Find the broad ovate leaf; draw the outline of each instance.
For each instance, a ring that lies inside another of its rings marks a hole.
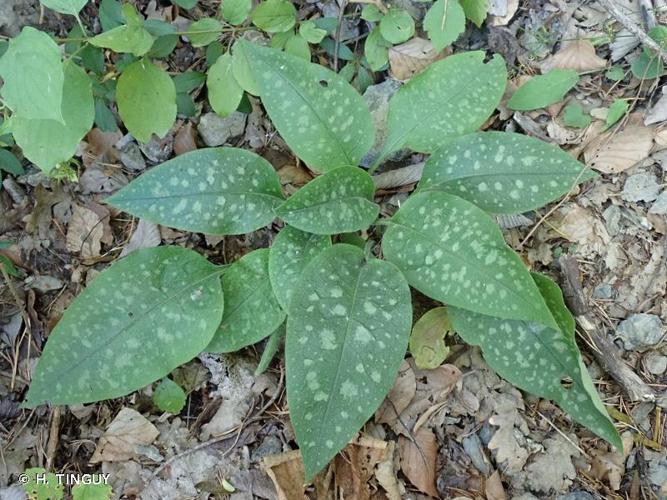
[[[75,16],[80,12],[83,7],[87,4],[88,0],[40,0],[41,4],[50,9],[63,14],[67,14]]]
[[[166,71],[147,60],[141,60],[133,63],[124,70],[118,81],[116,92],[116,96],[119,113],[126,127],[135,138],[144,143],[148,142],[153,134],[163,137],[168,133],[176,118],[176,90],[172,79]]]
[[[483,132],[467,135],[454,139],[434,153],[426,162],[419,188],[441,190],[457,195],[492,213],[519,213],[539,208],[565,194],[577,184],[595,177],[595,173],[559,148],[534,138],[519,134],[502,132]]]
[[[159,247],[139,250],[118,261],[97,276],[69,307],[50,335],[38,363],[26,400],[26,407],[34,407],[45,402],[59,405],[85,403],[123,396],[163,377],[201,352],[209,342],[222,318],[223,308],[223,294],[218,269],[197,253],[180,247]]]
[[[146,28],[143,20],[133,5],[128,3],[122,6],[122,14],[127,24],[116,27],[108,31],[102,33],[90,39],[91,44],[98,47],[108,48],[118,53],[130,53],[138,57],[147,53],[153,45],[155,39]]]
[[[0,93],[5,104],[16,115],[24,119],[49,120],[63,122],[62,108],[65,75],[59,47],[48,34],[30,27],[25,27],[16,38],[10,40],[8,48],[0,60],[0,75],[3,81]]]
[[[342,166],[357,166],[361,158],[370,148],[374,140],[374,130],[369,110],[364,100],[351,85],[339,75],[318,64],[314,64],[289,54],[273,49],[261,47],[240,40],[236,46],[241,46],[264,105],[275,127],[295,153],[313,169],[323,172]]]
[[[186,402],[186,395],[184,390],[175,382],[168,378],[164,378],[156,388],[153,393],[153,401],[158,408],[162,411],[177,414],[182,410]]]
[[[325,235],[357,231],[369,227],[378,216],[379,206],[373,202],[375,186],[371,177],[367,172],[357,167],[340,167],[314,179],[294,194],[276,210],[276,215],[289,224],[300,230],[316,234]]]
[[[381,35],[384,39],[393,44],[397,44],[402,43],[411,38],[415,30],[415,24],[411,15],[404,9],[393,7],[381,18],[379,25]]]
[[[285,32],[289,30],[296,24],[297,12],[291,1],[287,0],[266,0],[259,3],[251,15],[251,19],[254,25],[269,33]]]
[[[511,110],[526,111],[533,110],[542,108],[563,100],[568,91],[572,89],[579,81],[579,75],[576,70],[568,69],[553,69],[546,74],[533,77],[514,92],[507,105]]]
[[[243,23],[247,19],[252,7],[252,0],[225,0],[222,4],[221,11],[222,17],[229,23],[233,25],[238,25]]]
[[[383,256],[401,270],[411,285],[435,300],[480,313],[508,319],[521,319],[554,326],[554,320],[523,262],[506,244],[500,230],[491,217],[473,204],[452,194],[438,191],[426,191],[411,196],[392,218],[382,241]]]
[[[453,138],[476,131],[489,117],[498,105],[506,87],[507,75],[504,59],[496,54],[488,63],[484,62],[485,53],[479,51],[454,55],[434,63],[421,73],[414,77],[393,96],[389,104],[388,133],[381,157],[385,157],[393,152],[405,147],[421,152],[432,152]]]
[[[64,64],[64,72],[65,76],[62,105],[62,121],[49,119],[29,119],[17,114],[11,117],[8,128],[12,133],[16,142],[21,148],[24,156],[47,173],[60,163],[70,160],[75,153],[80,142],[92,127],[95,115],[95,110],[91,82],[85,71],[77,66],[70,60]]]
[[[189,231],[223,235],[247,233],[263,227],[274,219],[274,209],[283,201],[279,179],[273,167],[264,159],[249,151],[233,148],[205,148],[183,154],[148,171],[106,201],[113,206],[149,221]]]
[[[285,313],[278,303],[273,291],[269,277],[268,265],[269,259],[269,249],[260,249],[251,252],[232,264],[224,273],[222,280],[225,302],[225,312],[218,330],[206,350],[210,352],[232,352],[260,341],[275,331],[284,321]]]
[[[429,9],[424,18],[423,24],[434,47],[439,51],[453,43],[465,29],[466,16],[464,11],[458,0],[437,0]]]
[[[306,481],[310,479],[328,463],[354,436],[378,407],[391,387],[406,351],[412,318],[411,299],[408,284],[398,269],[390,263],[372,258],[366,259],[362,250],[354,246],[338,244],[321,253],[308,264],[293,295],[287,326],[286,348],[287,390],[291,419],[304,462]]]
[[[619,449],[623,448],[620,438],[595,389],[589,374],[581,359],[574,335],[574,320],[564,304],[561,291],[553,281],[541,275],[532,274],[560,328],[555,328],[532,322],[496,318],[453,307],[448,308],[450,317],[457,333],[468,343],[481,346],[485,359],[495,371],[514,385],[535,395],[553,400],[577,421]]]
[[[454,332],[449,319],[446,307],[437,307],[428,311],[423,315],[419,319],[413,326],[409,341],[409,350],[413,357],[418,368],[423,369],[435,369],[443,363],[449,354],[449,348],[445,342],[445,338]]]
[[[307,264],[317,255],[331,246],[331,240],[329,236],[303,232],[291,226],[286,226],[277,236],[271,246],[269,257],[269,275],[275,296],[283,309],[288,312],[291,299],[300,277]]]
[[[186,32],[192,46],[195,47],[204,47],[215,41],[222,32],[222,25],[220,21],[214,18],[203,18],[192,23]]]
[[[211,106],[216,113],[223,117],[230,115],[236,110],[243,96],[243,90],[234,77],[232,67],[232,57],[230,53],[225,53],[217,59],[215,63],[208,69],[206,84],[208,91],[208,96]]]

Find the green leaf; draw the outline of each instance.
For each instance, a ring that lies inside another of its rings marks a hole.
[[[554,316],[558,321],[560,329],[529,322],[495,318],[452,307],[448,308],[450,317],[459,335],[468,343],[481,346],[486,360],[492,368],[511,383],[535,395],[553,400],[576,420],[619,449],[623,448],[620,438],[600,399],[596,392],[587,370],[583,363],[574,338],[574,320],[564,304],[561,291],[554,282],[541,275],[533,274],[535,282],[544,296]],[[568,379],[572,381],[571,386],[565,386],[564,381]]]
[[[233,25],[240,25],[247,19],[252,7],[252,0],[225,0],[222,4],[221,12],[224,20]]]
[[[149,33],[156,38],[146,56],[157,58],[164,58],[173,52],[178,42],[178,35],[176,34],[176,28],[170,24],[157,19],[149,19],[145,21],[144,26]]]
[[[290,30],[296,24],[297,14],[295,7],[289,0],[267,0],[260,3],[254,10],[251,15],[252,23],[264,31],[271,33],[282,32]]]
[[[192,46],[195,47],[201,47],[206,46],[215,41],[221,33],[222,29],[222,24],[216,18],[204,18],[192,23],[186,32]]]
[[[279,304],[273,292],[269,278],[269,249],[260,249],[251,252],[232,264],[224,273],[222,281],[225,299],[225,312],[218,330],[206,350],[210,352],[233,352],[260,341],[276,330],[284,321],[285,313]]]
[[[508,102],[508,107],[513,110],[526,111],[543,108],[562,100],[567,93],[579,82],[579,75],[575,70],[569,69],[553,69],[543,75],[535,76],[516,90]]]
[[[112,496],[112,486],[107,484],[102,484],[102,479],[95,478],[96,484],[77,484],[72,489],[72,500],[111,500]],[[98,474],[93,476],[99,476]]]
[[[24,119],[63,121],[62,109],[64,86],[64,70],[59,47],[47,34],[30,27],[24,27],[19,36],[10,40],[8,49],[0,60],[0,76],[4,81],[0,94],[8,107],[18,116]]]
[[[20,175],[24,173],[24,169],[20,161],[16,157],[16,156],[9,151],[5,149],[0,149],[0,170],[7,172],[14,175]]]
[[[443,363],[449,354],[449,348],[445,343],[445,338],[450,334],[454,332],[448,317],[446,307],[436,307],[425,313],[415,324],[412,329],[409,342],[409,349],[415,360],[417,367],[423,369],[435,369]]]
[[[364,4],[361,13],[361,19],[371,22],[377,22],[381,20],[383,15],[377,6],[373,4]]]
[[[116,119],[114,115],[102,99],[95,99],[95,111],[94,124],[104,132],[114,132],[118,130]]]
[[[340,167],[314,179],[298,191],[276,209],[276,215],[295,228],[312,233],[325,235],[355,231],[368,228],[375,220],[379,212],[379,206],[373,202],[375,186],[371,177],[367,172],[357,167]]]
[[[13,263],[9,258],[4,255],[0,254],[0,266],[3,266],[8,275],[15,277],[19,277],[20,275],[19,271],[16,268]]]
[[[108,31],[123,24],[122,6],[118,0],[101,0],[99,10],[99,18],[103,31]]]
[[[435,49],[439,51],[450,45],[454,42],[465,29],[465,13],[458,0],[437,0],[431,7],[424,18],[423,25]]]
[[[283,201],[279,179],[273,167],[265,160],[252,152],[233,148],[204,148],[181,155],[146,172],[105,201],[120,209],[150,221],[188,231],[222,235],[247,233],[263,227],[274,219],[274,209]]]
[[[189,72],[180,73],[173,77],[174,86],[177,93],[189,93],[201,86],[206,80],[206,74],[196,71],[187,71]]]
[[[223,117],[227,116],[233,113],[238,107],[243,95],[243,90],[239,85],[233,75],[232,62],[232,57],[230,53],[224,53],[209,69],[206,81],[209,101],[214,111],[219,115]]]
[[[382,248],[385,258],[401,269],[410,284],[429,297],[444,303],[484,314],[510,319],[521,319],[551,325],[555,323],[528,271],[520,258],[505,243],[501,231],[490,216],[471,203],[448,193],[433,191],[418,193],[410,197],[392,218],[382,241]]]
[[[362,97],[340,76],[318,64],[314,64],[276,50],[257,46],[240,40],[235,46],[242,46],[255,81],[258,85],[262,101],[275,127],[287,143],[302,160],[315,170],[322,172],[342,166],[355,166],[372,145],[374,138],[374,129],[368,108]]]
[[[172,3],[181,7],[188,10],[194,8],[197,4],[197,0],[171,0]]]
[[[119,78],[116,91],[116,97],[119,113],[127,129],[135,138],[144,143],[148,142],[153,134],[163,137],[168,133],[176,118],[176,92],[174,83],[166,71],[146,60],[140,60],[129,65]]]
[[[560,148],[534,138],[519,134],[493,131],[471,134],[452,140],[427,159],[419,186],[419,190],[430,189],[445,191],[465,199],[491,213],[521,213],[541,207],[567,193],[574,185],[596,177],[596,174]]]
[[[614,65],[606,71],[605,76],[608,79],[614,81],[622,81],[625,77],[625,71],[622,66]]]
[[[290,302],[302,272],[310,261],[320,253],[331,246],[331,240],[329,236],[303,232],[291,226],[286,226],[279,233],[274,240],[270,250],[269,259],[269,276],[274,293],[280,305],[285,311],[289,311]]]
[[[307,20],[300,23],[299,30],[299,34],[306,40],[310,43],[316,44],[321,42],[326,35],[327,31],[323,29],[317,27],[314,21]]]
[[[246,49],[252,46],[241,43],[235,43],[233,47],[232,68],[233,75],[237,82],[243,89],[245,91],[253,95],[258,96],[260,93],[260,89],[258,83],[252,73],[250,65],[250,55]]]
[[[144,22],[134,6],[130,4],[123,4],[122,11],[126,24],[117,27],[93,37],[88,41],[93,45],[99,47],[108,48],[118,53],[130,53],[138,57],[147,53],[153,45],[155,39],[145,27]]]
[[[57,476],[52,472],[47,473],[45,469],[39,468],[30,468],[25,470],[25,474],[29,480],[23,484],[25,492],[29,495],[29,499],[42,500],[61,500],[64,496],[64,487],[58,480]]]
[[[625,115],[629,108],[629,104],[628,101],[620,99],[616,99],[609,107],[607,116],[605,130],[609,129],[619,121]]]
[[[488,0],[458,0],[465,13],[465,16],[469,19],[479,28],[483,23],[487,16],[489,5]]]
[[[81,140],[92,127],[95,114],[94,103],[90,80],[84,71],[69,60],[64,66],[65,76],[62,107],[63,122],[57,120],[43,119],[27,119],[17,115],[11,117],[9,127],[17,143],[21,148],[25,157],[44,171],[48,173],[58,164],[69,160],[75,153]]]
[[[411,38],[415,30],[415,24],[413,18],[406,10],[398,8],[392,7],[388,11],[381,19],[379,25],[381,34],[384,39],[391,43],[396,44],[402,43]]]
[[[370,33],[366,39],[364,46],[364,54],[372,71],[379,71],[389,62],[388,53],[388,45],[380,33],[380,28],[376,26]]]
[[[432,64],[423,72],[414,77],[397,92],[390,101],[388,124],[388,134],[381,157],[385,157],[391,153],[405,147],[421,152],[432,152],[453,138],[476,131],[488,118],[499,104],[506,86],[507,76],[504,59],[496,54],[486,65],[483,52],[477,51],[453,55]]]
[[[266,344],[259,363],[254,373],[256,377],[264,373],[268,368],[284,340],[286,332],[285,323],[283,323],[270,335]]]
[[[567,127],[580,128],[585,128],[590,124],[592,120],[591,116],[585,113],[581,105],[577,103],[571,103],[566,106],[563,115],[563,122]]]
[[[286,343],[287,391],[291,419],[304,462],[306,482],[313,478],[354,436],[378,407],[393,384],[407,347],[412,317],[410,290],[399,270],[390,263],[372,258],[366,260],[363,251],[353,246],[339,243],[314,258],[306,268],[293,297],[291,312],[288,318]]]
[[[158,408],[162,411],[174,414],[179,414],[185,405],[186,401],[186,395],[183,389],[175,382],[168,378],[164,378],[156,388],[153,394],[153,401]]]
[[[40,0],[41,3],[46,7],[50,9],[63,14],[67,14],[71,15],[76,16],[86,4],[89,0]]]
[[[305,61],[310,62],[311,56],[310,49],[307,41],[299,34],[294,34],[289,37],[285,44],[284,48],[285,52],[293,55]]]
[[[27,397],[26,407],[34,407],[46,401],[56,405],[85,403],[124,396],[161,378],[202,351],[210,341],[222,317],[223,295],[217,268],[194,251],[178,247],[158,247],[136,250],[99,274],[74,301],[51,333],[38,363]]]
[[[640,80],[657,78],[664,73],[664,65],[662,59],[652,50],[648,48],[644,48],[642,54],[631,63],[631,70],[634,76]],[[647,33],[655,41],[664,48],[667,46],[667,27],[661,26],[656,26]]]

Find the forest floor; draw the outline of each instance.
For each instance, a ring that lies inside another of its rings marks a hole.
[[[105,205],[103,199],[146,169],[186,150],[224,143],[257,151],[274,165],[287,193],[313,178],[275,133],[257,101],[238,124],[214,117],[195,89],[196,115],[180,119],[166,138],[139,145],[130,135],[93,130],[81,146],[78,182],[54,182],[32,167],[23,176],[7,176],[0,191],[0,240],[12,243],[0,252],[12,261],[18,273],[0,284],[0,499],[22,498],[16,475],[29,467],[43,467],[56,472],[109,472],[114,494],[151,499],[220,498],[367,498],[553,498],[577,500],[592,498],[667,499],[667,374],[667,127],[667,92],[660,79],[636,79],[627,68],[642,49],[597,1],[533,0],[499,0],[491,3],[508,14],[490,18],[481,29],[471,27],[454,45],[454,51],[481,49],[502,54],[512,71],[512,88],[530,76],[553,67],[573,67],[586,74],[564,102],[535,112],[513,112],[504,107],[484,126],[489,129],[520,131],[559,146],[602,174],[559,202],[536,212],[500,220],[508,242],[532,269],[551,275],[563,286],[575,282],[593,330],[578,329],[578,342],[588,369],[624,440],[624,451],[614,451],[550,402],[521,392],[492,372],[477,350],[454,338],[446,364],[435,370],[420,370],[408,358],[390,395],[361,434],[307,490],[301,483],[302,468],[289,420],[281,356],[260,376],[253,375],[264,344],[229,355],[203,354],[172,374],[189,395],[181,414],[162,413],[153,406],[150,387],[124,398],[85,405],[27,410],[19,407],[45,339],[70,302],[96,275],[118,257],[136,248],[172,244],[193,248],[217,263],[231,262],[255,248],[266,247],[276,233],[272,226],[241,237],[215,237],[183,232],[128,218]],[[63,16],[42,13],[34,0],[1,0],[0,33],[14,36],[22,25],[33,25],[65,37],[71,25]],[[391,71],[377,74],[364,94],[378,123],[385,117],[387,99],[397,86],[392,76],[414,62],[394,52]],[[397,173],[377,197],[385,214],[394,212],[415,184],[399,182]],[[172,70],[200,68],[204,55],[183,43],[168,60]],[[297,2],[300,16],[340,17],[340,7],[334,0]],[[168,2],[133,1],[145,15],[187,23]],[[358,15],[345,16],[340,40],[354,50],[367,29]],[[565,125],[564,106],[576,101],[594,120],[580,129]],[[619,124],[604,131],[611,105],[621,99],[631,106]],[[405,422],[414,422],[426,412],[433,412],[429,424],[412,437],[404,435]],[[418,164],[423,156],[409,154],[386,170]],[[83,10],[83,19],[93,27],[98,11],[94,1]],[[204,0],[197,15],[214,12],[220,2]],[[398,0],[420,16],[424,3]],[[621,79],[609,79],[602,68],[620,67]],[[610,33],[617,34],[612,43],[590,43]],[[351,15],[362,7],[351,2],[344,11]],[[617,3],[636,10],[636,0]],[[417,296],[425,311],[433,303]],[[621,374],[619,362],[630,368]]]

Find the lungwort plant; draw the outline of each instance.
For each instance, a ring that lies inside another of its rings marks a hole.
[[[507,244],[490,214],[512,214],[537,209],[595,175],[563,151],[527,136],[500,132],[477,132],[497,107],[506,87],[506,64],[499,55],[487,60],[482,52],[463,53],[438,61],[401,88],[391,100],[386,140],[377,164],[403,147],[429,154],[418,188],[392,217],[379,219],[373,178],[358,164],[374,143],[375,133],[370,114],[361,96],[338,74],[285,52],[237,40],[232,52],[220,59],[214,78],[224,79],[237,100],[245,92],[258,96],[278,132],[303,162],[321,174],[286,200],[274,167],[253,152],[232,148],[205,148],[181,155],[152,169],[106,200],[109,204],[132,215],[178,229],[217,235],[236,235],[254,231],[279,219],[285,224],[270,249],[257,249],[228,266],[216,266],[192,250],[169,246],[135,251],[103,271],[74,301],[50,335],[35,372],[25,405],[84,403],[123,396],[160,379],[201,352],[232,352],[269,337],[273,352],[286,327],[285,351],[290,415],[305,464],[306,479],[311,479],[351,440],[378,407],[392,385],[407,348],[412,322],[411,287],[446,305],[454,329],[462,339],[481,348],[487,361],[498,373],[522,389],[555,402],[594,433],[620,448],[620,439],[593,386],[575,342],[573,321],[557,285],[544,275],[531,273]],[[84,71],[69,61],[62,75],[25,101],[20,82],[6,79],[2,97],[12,110],[10,130],[20,141],[23,133],[48,134],[47,149],[62,132],[62,158],[71,156],[73,144],[90,125],[95,110],[84,98],[92,92]],[[141,99],[174,100],[169,78],[145,57],[128,64],[118,82],[118,99],[137,100],[132,82],[150,80],[157,90]],[[119,105],[122,119],[139,140],[165,133],[175,110],[165,106],[152,124],[143,120],[141,108]],[[23,33],[44,48],[30,70],[48,72],[59,60],[47,36],[31,30]],[[365,248],[336,242],[335,235],[371,229],[370,234],[381,236],[381,249],[369,241]],[[125,12],[124,37],[137,37],[142,48],[150,48],[133,12]],[[0,62],[2,75],[23,54],[17,41]],[[50,94],[64,90],[62,106],[52,107]],[[95,42],[127,49],[110,35]],[[31,150],[33,162],[55,151]]]

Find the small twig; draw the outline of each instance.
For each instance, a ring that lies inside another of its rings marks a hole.
[[[60,433],[61,411],[61,406],[55,406],[52,410],[52,416],[47,447],[46,471],[50,471],[53,470],[53,464],[56,454],[58,446]]]

